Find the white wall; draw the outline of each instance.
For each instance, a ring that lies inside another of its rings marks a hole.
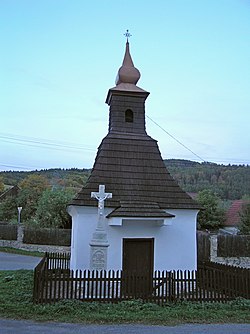
[[[145,221],[125,221],[122,226],[108,226],[108,219],[105,220],[108,236],[109,245],[108,250],[108,261],[107,270],[112,269],[117,270],[122,269],[122,242],[123,238],[154,238],[154,270],[196,270],[196,222],[197,210],[179,210],[166,210],[176,216],[171,219],[173,225],[169,226],[158,226],[154,223]],[[72,216],[72,233],[71,256],[71,269],[89,269],[90,259],[90,248],[89,244],[96,227],[97,221],[97,207],[84,207],[70,206],[68,211]],[[113,210],[105,208],[105,216]]]

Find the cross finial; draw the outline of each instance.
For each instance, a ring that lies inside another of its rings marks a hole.
[[[130,34],[128,29],[127,29],[125,34],[123,35],[127,38],[127,42],[128,42],[128,38],[129,38],[133,35]]]

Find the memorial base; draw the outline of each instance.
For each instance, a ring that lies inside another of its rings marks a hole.
[[[93,270],[107,270],[107,258],[108,244],[104,245],[97,245],[91,244],[90,247],[90,269]]]

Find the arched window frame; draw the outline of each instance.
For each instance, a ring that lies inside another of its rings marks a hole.
[[[125,112],[125,122],[132,123],[133,123],[134,119],[134,114],[132,110],[131,109],[127,109]]]

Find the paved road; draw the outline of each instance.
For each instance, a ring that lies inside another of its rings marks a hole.
[[[250,324],[228,324],[222,325],[214,324],[194,325],[190,324],[172,327],[166,326],[155,326],[133,325],[90,325],[74,324],[52,323],[39,323],[28,321],[21,321],[0,319],[0,324],[1,334],[14,334],[12,333],[25,334],[29,333],[36,334],[79,334],[138,334],[136,333],[145,334],[206,334],[250,334]]]
[[[8,253],[0,252],[0,270],[10,270],[29,269],[34,269],[36,265],[40,262],[41,258],[37,257],[27,256]]]

